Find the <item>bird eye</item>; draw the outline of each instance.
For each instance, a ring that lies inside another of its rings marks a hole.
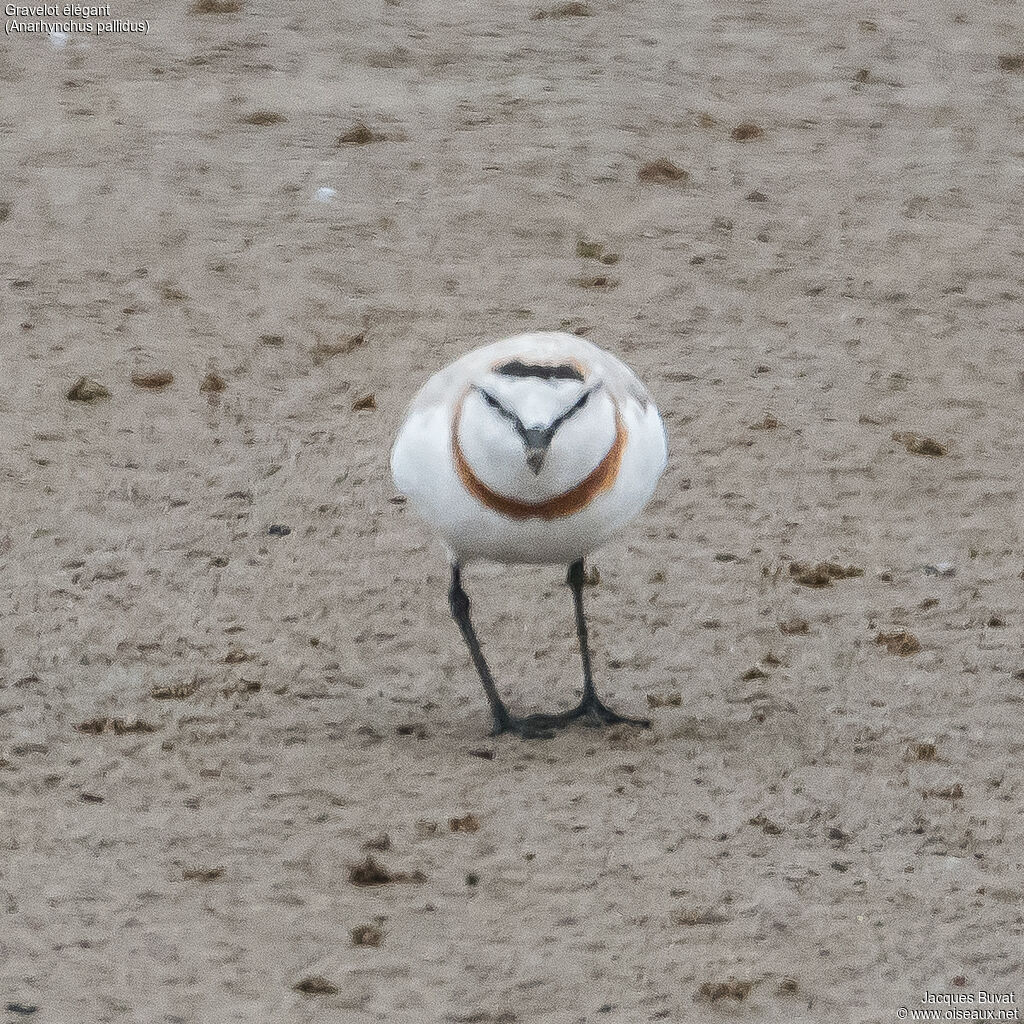
[[[481,389],[480,393],[489,406],[496,409],[502,408],[499,402],[489,393]]]
[[[593,392],[593,388],[585,392],[579,397],[566,415],[570,415],[582,409],[587,403]]]

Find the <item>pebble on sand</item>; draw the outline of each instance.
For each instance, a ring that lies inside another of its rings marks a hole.
[[[287,120],[285,116],[275,111],[263,110],[257,110],[246,116],[242,119],[241,123],[254,126],[261,127],[269,126],[281,123]]]
[[[762,128],[754,122],[743,122],[734,127],[731,132],[731,136],[734,140],[744,142],[752,140],[761,137],[764,133]]]
[[[123,718],[100,717],[78,723],[75,728],[80,732],[92,735],[97,735],[108,732],[112,732],[117,735],[121,735],[133,733],[148,733],[156,731],[156,726],[140,719],[132,720],[127,720]]]
[[[577,257],[583,259],[600,259],[604,252],[604,243],[593,241],[582,240],[577,241],[576,252]]]
[[[93,378],[82,375],[72,386],[66,394],[67,399],[72,401],[89,402],[101,399],[110,398],[110,391],[102,384]]]
[[[833,580],[859,577],[864,575],[864,569],[852,565],[844,566],[834,562],[820,562],[814,565],[800,561],[792,563],[789,567],[789,574],[796,582],[806,586],[818,588],[831,586]]]
[[[424,739],[429,738],[430,734],[428,729],[424,723],[420,722],[414,722],[410,723],[401,723],[394,728],[397,735],[408,736],[413,736],[418,739]]]
[[[167,685],[161,685],[153,686],[150,691],[151,698],[161,700],[185,699],[198,691],[198,686],[197,682],[191,682]]]
[[[241,12],[243,5],[242,0],[196,0],[191,9],[191,13],[200,15],[207,14],[227,14]]]
[[[585,289],[594,289],[609,290],[616,287],[619,283],[618,279],[604,275],[589,275],[576,278],[572,282],[579,287]]]
[[[749,824],[761,828],[764,833],[768,835],[780,835],[784,831],[782,827],[770,819],[764,813],[760,813],[749,820]]]
[[[647,162],[637,170],[637,177],[641,182],[650,183],[675,183],[684,184],[689,181],[690,175],[688,171],[680,167],[670,160],[663,157]]]
[[[365,123],[358,120],[350,129],[339,136],[337,140],[337,145],[365,145],[386,140],[386,136],[369,128]]]
[[[362,887],[370,887],[386,885],[392,883],[422,883],[428,880],[423,870],[417,869],[411,872],[392,872],[379,862],[369,853],[363,861],[349,868],[349,880],[352,884]]]
[[[225,869],[222,865],[208,868],[204,867],[197,867],[183,868],[182,873],[183,880],[212,881],[221,878],[225,873]]]
[[[705,982],[700,985],[694,996],[695,1001],[705,1001],[713,1003],[723,999],[730,999],[738,1001],[744,1000],[749,994],[753,987],[753,982],[747,981],[741,981],[731,978],[725,981]]]
[[[204,378],[200,385],[199,392],[221,392],[225,390],[227,386],[225,379],[214,372],[209,372]]]
[[[394,879],[394,875],[383,865],[369,854],[364,860],[349,868],[349,880],[355,885],[362,887],[369,887],[390,884]]]
[[[347,355],[366,343],[365,334],[361,333],[355,335],[343,336],[336,342],[326,342],[319,338],[310,352],[314,366],[319,366],[338,355]]]
[[[612,252],[606,252],[604,243],[580,239],[577,243],[576,250],[577,257],[583,259],[593,259],[609,266],[617,264],[621,258],[620,254]]]
[[[903,445],[910,454],[934,457],[941,457],[947,455],[948,447],[929,437],[921,436],[913,432],[893,432],[891,436],[893,440]]]
[[[293,986],[294,990],[307,995],[330,995],[337,994],[338,990],[336,986],[323,977],[318,975],[304,977]]]
[[[921,645],[918,639],[912,634],[905,630],[900,629],[886,633],[880,632],[875,639],[875,643],[881,646],[885,646],[890,653],[902,656],[907,656],[921,651]]]
[[[379,926],[372,924],[361,924],[353,928],[350,933],[353,946],[362,947],[380,947],[383,937],[383,931]]]
[[[169,371],[154,371],[150,372],[139,372],[133,373],[131,379],[133,384],[138,387],[151,390],[160,390],[170,385],[174,379],[174,375]]]

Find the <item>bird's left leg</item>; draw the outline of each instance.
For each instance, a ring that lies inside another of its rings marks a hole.
[[[485,691],[493,715],[493,727],[491,735],[499,735],[506,732],[513,732],[524,738],[551,738],[553,724],[549,716],[531,716],[523,718],[512,715],[502,700],[484,656],[470,617],[470,602],[461,582],[461,571],[458,562],[453,562],[451,569],[451,579],[449,598],[451,612],[461,631]]]
[[[567,714],[569,718],[586,717],[598,724],[615,724],[619,723],[649,728],[651,724],[649,720],[640,718],[633,718],[620,715],[609,708],[599,699],[593,681],[586,620],[584,614],[582,593],[584,584],[584,563],[581,558],[570,566],[567,575],[567,582],[572,590],[574,603],[577,633],[579,641],[584,678],[584,690],[582,699],[579,705]]]

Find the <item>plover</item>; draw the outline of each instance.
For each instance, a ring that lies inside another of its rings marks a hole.
[[[473,350],[430,378],[413,400],[392,452],[391,467],[396,486],[445,543],[451,561],[450,604],[484,688],[493,714],[493,735],[511,731],[525,737],[544,736],[580,717],[598,724],[621,723],[649,727],[648,720],[621,716],[601,702],[594,687],[583,602],[584,558],[634,518],[650,499],[667,463],[667,441],[662,419],[644,386],[623,362],[588,341],[562,332],[534,332],[515,336]],[[578,706],[562,713],[514,717],[501,699],[470,619],[470,601],[461,583],[461,567],[476,558],[500,562],[567,565],[583,669],[583,696]]]

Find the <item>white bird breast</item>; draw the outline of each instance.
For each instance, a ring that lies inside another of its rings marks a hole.
[[[433,376],[415,399],[392,452],[392,471],[397,488],[408,497],[412,508],[442,537],[456,561],[464,562],[478,558],[507,562],[567,564],[590,553],[637,515],[650,498],[667,463],[667,441],[660,414],[627,367],[589,342],[564,334],[541,332],[509,339],[475,351]],[[532,504],[545,502],[580,484],[602,461],[616,440],[616,409],[626,435],[615,480],[578,510],[553,517],[500,514],[468,491],[455,465],[451,432],[459,401],[463,402],[458,440],[465,460],[481,482],[501,496]],[[602,384],[582,408],[558,427],[540,474],[533,474],[525,462],[525,451],[514,425],[489,406],[474,386],[485,386],[528,427],[548,424],[598,381]],[[499,378],[490,371],[503,357],[549,363],[560,360],[592,368],[587,381]]]
[[[564,422],[554,434],[540,472],[536,474],[528,467],[523,443],[511,422],[489,406],[478,392],[471,392],[464,401],[459,424],[459,443],[468,463],[480,480],[499,494],[526,502],[540,502],[563,493],[581,482],[601,461],[616,439],[615,407],[608,395],[599,390],[580,410]],[[516,381],[520,386],[513,395],[487,385],[489,390],[517,415],[525,427],[546,427],[580,396],[581,386],[554,388],[546,383],[530,385],[530,381]]]

